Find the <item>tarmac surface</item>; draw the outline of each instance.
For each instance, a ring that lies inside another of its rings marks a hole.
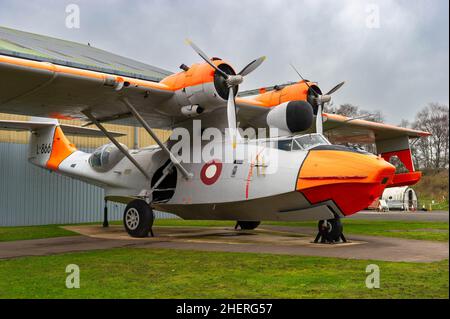
[[[124,247],[151,249],[175,249],[205,251],[236,252],[331,257],[350,259],[415,262],[430,262],[448,259],[449,251],[449,242],[428,241],[404,239],[375,236],[351,235],[347,236],[350,242],[341,244],[312,244],[315,234],[315,230],[307,227],[273,226],[265,225],[253,231],[237,231],[229,227],[154,227],[156,237],[138,239],[129,237],[122,226],[113,226],[106,228],[94,225],[88,226],[67,226],[63,228],[82,234],[79,236],[64,237],[0,243],[0,259],[7,259],[28,256],[41,256],[73,252],[97,250]]]

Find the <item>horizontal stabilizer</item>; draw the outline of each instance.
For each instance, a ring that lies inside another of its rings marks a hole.
[[[51,122],[29,121],[22,121],[0,120],[0,130],[26,131],[32,131],[47,127],[50,127],[57,124]],[[91,128],[82,127],[71,125],[63,124],[59,124],[65,135],[74,136],[99,137],[105,137],[103,133],[99,130]],[[114,137],[118,137],[127,135],[119,132],[110,132]]]
[[[105,137],[105,135],[100,130],[91,128],[76,126],[72,125],[60,124],[60,126],[63,131],[66,135],[78,136],[99,137]],[[110,131],[108,132],[114,136],[114,137],[118,137],[125,136],[126,134],[118,132]]]

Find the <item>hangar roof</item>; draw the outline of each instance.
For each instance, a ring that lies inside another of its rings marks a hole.
[[[5,55],[39,61],[48,62],[60,65],[73,67],[141,79],[152,81],[159,81],[163,78],[171,74],[171,72],[124,57],[95,48],[91,46],[35,34],[2,27],[0,25],[0,54]]]

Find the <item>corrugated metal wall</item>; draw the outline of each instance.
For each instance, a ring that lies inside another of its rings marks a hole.
[[[103,200],[104,194],[103,189],[53,173],[29,164],[27,160],[29,132],[10,132],[0,131],[0,226],[11,226],[34,225],[79,223],[101,221],[103,217]],[[107,139],[75,137],[77,138],[70,138],[79,149],[93,149],[108,142]],[[127,136],[121,137],[121,142],[132,148],[134,139],[134,128],[115,125],[108,125],[108,129],[127,133]],[[119,204],[109,203],[109,212],[110,220],[121,220],[124,206]],[[139,129],[140,141],[140,146],[153,144],[154,142]],[[11,116],[0,114],[0,119],[27,120],[27,117]],[[174,218],[172,214],[156,213],[156,218]],[[169,132],[161,131],[159,133],[162,138],[168,138]],[[70,124],[80,124],[73,121],[63,121]]]

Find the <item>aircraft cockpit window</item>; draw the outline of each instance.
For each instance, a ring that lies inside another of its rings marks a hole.
[[[107,144],[96,149],[89,159],[89,163],[93,169],[101,172],[105,172],[111,170],[115,166],[116,166],[119,161],[123,159],[124,155],[114,144]],[[121,145],[126,149],[127,149],[125,145]]]
[[[292,151],[296,151],[303,150],[305,149],[295,140],[294,139],[292,147]]]
[[[319,145],[328,145],[330,144],[326,138],[320,134],[309,134],[295,137],[288,139],[282,139],[274,141],[278,149],[288,151],[293,151],[308,150]]]
[[[330,145],[329,141],[322,135],[314,133],[316,134],[311,134],[293,137],[284,137],[267,139],[260,139],[255,142],[260,146],[264,145],[267,147],[275,148],[280,150],[287,151],[300,151],[302,150],[306,151],[317,146],[322,145]]]
[[[296,146],[294,146],[293,150],[300,149],[307,150],[320,145],[328,145],[330,144],[326,138],[320,134],[307,134],[309,135],[298,136],[300,137],[295,137],[294,141]]]
[[[280,140],[276,141],[276,145],[278,149],[286,151],[291,151],[292,147],[292,143],[293,141],[292,139],[288,139],[286,140]]]

